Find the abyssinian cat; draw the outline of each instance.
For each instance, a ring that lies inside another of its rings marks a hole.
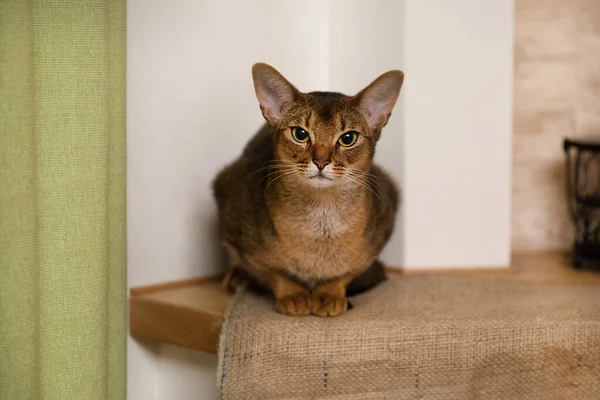
[[[275,299],[275,310],[287,315],[337,316],[348,310],[347,291],[371,285],[384,278],[383,266],[376,259],[392,232],[399,199],[398,190],[392,179],[379,167],[373,164],[376,144],[398,98],[405,74],[397,70],[386,72],[353,97],[331,92],[302,93],[271,66],[258,62],[252,69],[255,91],[266,124],[248,143],[240,157],[221,171],[213,182],[224,243],[229,255],[230,272],[226,278],[229,284],[233,275],[242,271],[269,288]]]

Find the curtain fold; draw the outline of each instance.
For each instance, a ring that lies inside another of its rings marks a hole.
[[[43,1],[0,0],[0,351],[0,399],[125,399],[126,286],[125,202],[125,0],[65,0]]]

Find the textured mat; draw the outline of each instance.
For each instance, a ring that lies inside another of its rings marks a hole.
[[[315,317],[286,317],[275,312],[269,299],[241,290],[234,299],[224,322],[219,348],[219,365],[217,377],[217,398],[222,399],[496,399],[530,400],[600,399],[600,286],[559,286],[524,283],[497,279],[450,276],[414,275],[393,278],[369,293],[351,298],[354,308],[340,317],[327,319]]]

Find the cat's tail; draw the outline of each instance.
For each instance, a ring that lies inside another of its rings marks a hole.
[[[353,279],[347,287],[346,293],[348,297],[363,293],[375,287],[386,280],[387,278],[384,265],[379,260],[375,260],[368,268],[359,275]]]

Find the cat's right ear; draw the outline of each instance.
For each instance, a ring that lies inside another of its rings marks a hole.
[[[276,70],[268,64],[262,63],[255,63],[252,69],[252,73],[256,95],[264,118],[268,121],[271,126],[277,127],[281,121],[284,110],[299,97],[300,92]]]

